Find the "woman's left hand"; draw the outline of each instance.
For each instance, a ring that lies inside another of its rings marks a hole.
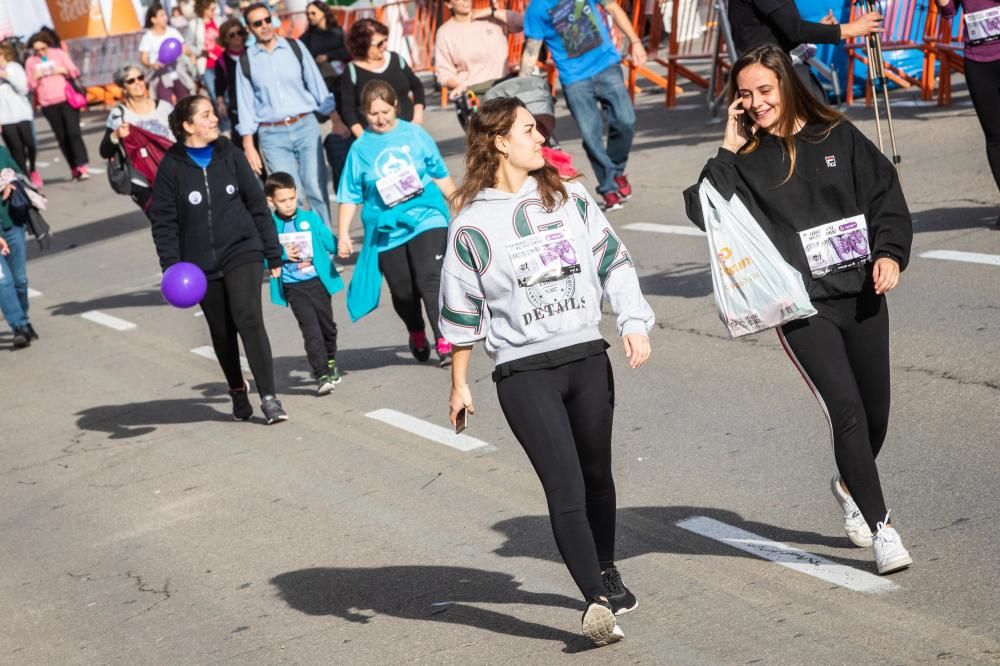
[[[0,235],[0,255],[7,256],[10,252],[8,244],[4,238]]]
[[[623,336],[624,349],[631,368],[636,369],[645,363],[651,355],[651,348],[648,336],[640,334],[632,333]]]
[[[881,257],[876,260],[873,271],[874,287],[876,294],[883,294],[893,289],[898,285],[900,272],[899,264],[894,259],[887,257]]]
[[[279,278],[281,275],[282,269],[279,265],[278,267],[270,268],[270,274],[272,278]]]

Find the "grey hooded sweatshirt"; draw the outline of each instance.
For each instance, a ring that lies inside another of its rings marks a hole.
[[[485,349],[496,365],[598,339],[602,296],[606,296],[617,317],[618,334],[647,334],[654,322],[654,313],[642,294],[632,258],[591,196],[580,183],[566,183],[569,199],[552,211],[544,210],[534,177],[529,177],[519,192],[512,194],[493,189],[485,189],[451,221],[441,277],[440,304],[440,328],[445,338],[454,345],[467,345],[485,339]]]

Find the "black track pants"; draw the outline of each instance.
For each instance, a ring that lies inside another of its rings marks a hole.
[[[225,375],[229,388],[242,388],[243,380],[237,335],[242,342],[249,366],[260,395],[275,395],[275,386],[272,353],[262,317],[261,293],[263,262],[254,262],[236,266],[221,278],[209,280],[206,294],[200,304],[209,327],[214,351]]]
[[[328,373],[328,360],[335,360],[337,349],[337,326],[334,320],[330,295],[318,277],[299,283],[290,283],[283,285],[286,299],[297,321],[304,340],[305,349],[310,366],[315,378]]]
[[[813,302],[819,314],[807,319],[794,321],[779,329],[779,336],[786,351],[803,375],[827,416],[831,429],[837,467],[856,503],[874,533],[877,522],[885,520],[886,508],[875,460],[887,434],[890,405],[889,338],[886,297],[867,292],[872,288],[869,281],[864,295]]]
[[[611,465],[611,446],[614,394],[612,370],[607,354],[600,354],[553,368],[515,373],[497,382],[499,402],[513,433],[526,452],[543,486],[556,543],[573,579],[586,599],[607,594],[601,576],[602,569],[614,563],[616,497]]]
[[[410,332],[425,332],[425,325],[421,309],[421,300],[427,313],[435,340],[442,337],[438,326],[440,278],[443,257],[447,246],[447,228],[437,228],[423,232],[405,244],[379,254],[379,267],[389,286],[394,309]]]
[[[37,149],[32,131],[31,120],[10,124],[5,124],[0,129],[4,142],[21,170],[26,174],[36,171],[36,161]]]
[[[64,157],[72,168],[79,167],[88,164],[88,155],[82,136],[80,125],[80,110],[74,109],[65,101],[57,104],[41,107],[42,113],[50,125],[59,147]]]
[[[1000,60],[989,62],[978,62],[965,58],[965,73],[966,81],[975,110],[985,135],[988,161],[998,189],[1000,189]]]

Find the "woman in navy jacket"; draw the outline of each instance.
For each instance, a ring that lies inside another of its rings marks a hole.
[[[218,132],[219,122],[210,99],[192,95],[180,101],[170,116],[171,130],[179,141],[164,157],[158,169],[150,212],[154,243],[163,270],[180,261],[194,263],[205,272],[209,284],[201,306],[208,323],[215,352],[227,380],[233,403],[233,418],[247,421],[253,412],[248,396],[249,384],[243,378],[236,335],[241,339],[261,400],[261,408],[268,425],[288,418],[275,394],[273,359],[262,316],[261,287],[265,259],[273,277],[281,274],[281,249],[261,185],[240,150]]]

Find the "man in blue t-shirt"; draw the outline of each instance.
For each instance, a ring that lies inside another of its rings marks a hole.
[[[605,12],[629,40],[632,62],[639,67],[646,62],[646,53],[625,11],[613,0],[531,0],[524,17],[525,44],[523,49],[520,76],[533,75],[543,41],[552,54],[569,108],[580,129],[585,150],[598,181],[597,192],[603,196],[606,211],[618,210],[631,195],[631,187],[624,172],[635,131],[635,115],[620,66],[620,56],[610,36]],[[608,139],[605,147],[603,133],[602,107],[608,124]]]

